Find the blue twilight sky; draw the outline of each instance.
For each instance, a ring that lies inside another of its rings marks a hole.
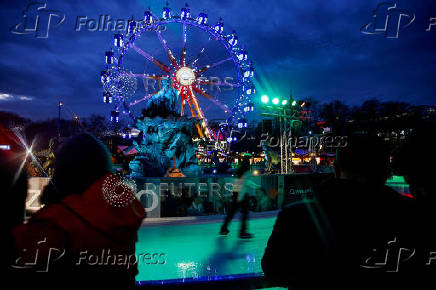
[[[410,0],[394,1],[397,5],[396,13],[400,12],[408,15],[401,18],[398,38],[388,38],[383,33],[371,35],[362,33],[361,27],[373,21],[373,10],[384,1],[372,0],[275,0],[189,0],[191,13],[195,15],[205,11],[209,16],[209,23],[216,23],[219,17],[223,18],[226,32],[237,31],[240,42],[246,46],[250,59],[254,62],[258,96],[264,93],[276,96],[288,96],[291,88],[296,97],[311,97],[321,102],[339,99],[352,106],[374,97],[384,101],[404,101],[416,104],[436,105],[436,18],[430,31],[426,31],[431,17],[436,17],[436,0]],[[25,25],[30,26],[23,22],[23,11],[31,1],[17,0],[1,0],[0,23],[0,110],[10,110],[35,120],[56,117],[59,98],[66,104],[65,117],[74,114],[85,117],[93,113],[106,114],[110,109],[102,103],[101,93],[100,72],[104,67],[104,53],[112,44],[113,32],[91,31],[83,26],[79,32],[74,30],[78,16],[86,16],[97,20],[100,14],[108,14],[113,19],[143,18],[144,12],[149,6],[159,16],[166,1],[159,0],[123,0],[113,1],[93,0],[47,1],[46,10],[51,9],[53,14],[65,15],[65,20],[57,26],[58,16],[52,17],[48,38],[36,38],[34,31],[27,34],[14,34],[10,31],[13,26],[21,23],[17,31]],[[144,37],[141,48],[154,55],[159,55],[159,42]],[[193,32],[188,37],[189,46],[188,53],[201,49],[203,39]],[[219,51],[211,47],[203,61],[220,60]],[[165,31],[168,38],[175,44],[180,34],[175,27]],[[185,1],[169,0],[169,5],[177,14],[184,5]],[[386,19],[386,14],[378,13],[377,22]],[[408,26],[404,28],[413,13],[416,19]],[[390,15],[390,28],[394,27],[395,16]],[[44,23],[47,13],[39,17],[39,23]],[[36,22],[29,11],[28,22]],[[168,64],[168,59],[162,54],[158,57]],[[143,65],[147,60],[141,58],[141,70]],[[38,33],[45,34],[42,27]]]

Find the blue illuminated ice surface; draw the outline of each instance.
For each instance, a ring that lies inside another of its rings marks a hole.
[[[249,220],[249,231],[254,234],[254,238],[250,240],[242,240],[237,237],[240,223],[237,218],[230,224],[230,234],[226,236],[218,236],[222,217],[216,218],[210,222],[202,222],[198,224],[185,224],[171,225],[147,223],[140,229],[136,252],[137,256],[147,253],[165,253],[165,265],[162,259],[148,260],[149,264],[139,261],[139,273],[136,278],[137,281],[143,281],[209,277],[212,281],[215,277],[238,274],[258,273],[262,272],[260,263],[268,239],[275,221],[275,213],[271,213],[268,217]],[[151,264],[150,262],[156,263],[156,260],[160,264]]]

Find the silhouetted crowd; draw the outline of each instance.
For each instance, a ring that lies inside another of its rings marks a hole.
[[[360,135],[348,136],[348,143],[346,147],[338,148],[334,165],[335,178],[324,183],[315,189],[314,197],[285,207],[279,214],[268,242],[262,262],[262,266],[266,279],[293,289],[433,289],[436,265],[435,221],[436,213],[434,176],[435,155],[431,152],[435,145],[436,131],[433,126],[423,126],[415,130],[390,161],[389,148],[378,138]],[[391,173],[391,163],[396,173],[404,176],[410,187],[413,198],[402,196],[384,184]]]
[[[280,211],[265,250],[262,265],[266,280],[291,289],[423,289],[423,283],[433,283],[436,265],[435,221],[436,211],[435,168],[436,162],[434,152],[436,131],[433,125],[425,125],[415,130],[394,153],[379,138],[356,134],[348,136],[347,146],[338,148],[334,168],[336,177],[315,188],[313,197],[288,205]],[[15,151],[0,150],[1,190],[3,197],[3,212],[7,230],[5,258],[3,264],[10,288],[17,289],[131,289],[135,287],[136,263],[131,263],[134,257],[138,231],[145,216],[144,208],[131,192],[112,193],[113,187],[106,181],[118,179],[112,172],[112,163],[108,150],[99,140],[88,134],[80,134],[65,142],[56,153],[54,176],[43,192],[41,198],[42,208],[25,222],[25,201],[27,193],[27,176],[22,168],[27,156],[18,156]],[[393,171],[396,175],[402,175],[410,186],[411,196],[403,196],[384,184]],[[248,215],[246,194],[235,195],[233,207],[221,229],[221,234],[228,233],[227,226],[236,210],[240,209],[244,216]],[[200,216],[204,210],[199,200],[193,200],[189,210]],[[240,237],[249,239],[244,218]]]

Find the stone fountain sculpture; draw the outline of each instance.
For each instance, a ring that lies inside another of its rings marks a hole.
[[[137,120],[135,125],[137,129],[141,131],[139,142],[134,141],[134,146],[138,153],[134,159],[130,162],[131,176],[135,178],[142,177],[186,176],[187,177],[194,177],[202,174],[202,170],[198,163],[196,155],[198,144],[194,141],[196,124],[200,124],[201,120],[185,116],[181,116],[175,111],[175,107],[177,99],[177,93],[171,86],[169,82],[164,80],[162,89],[148,100],[146,106],[143,110],[143,118]],[[179,174],[167,174],[170,172],[176,172]]]

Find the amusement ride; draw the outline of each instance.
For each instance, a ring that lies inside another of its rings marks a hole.
[[[123,33],[117,32],[114,36],[113,46],[105,52],[105,68],[101,73],[101,80],[103,87],[103,102],[114,106],[110,114],[111,121],[118,122],[125,114],[134,122],[141,117],[141,105],[161,94],[166,85],[170,88],[174,101],[174,107],[180,116],[189,115],[200,120],[197,130],[200,137],[205,140],[223,139],[229,143],[230,129],[247,127],[246,115],[255,109],[252,99],[255,93],[255,87],[253,83],[254,67],[248,56],[246,48],[240,45],[239,37],[234,30],[230,33],[225,32],[223,19],[219,18],[217,22],[210,24],[208,15],[204,12],[194,15],[187,3],[178,14],[170,8],[167,3],[158,16],[149,9],[145,10],[143,19],[129,21],[128,26]],[[219,110],[223,121],[219,131],[210,129],[207,120]],[[144,83],[144,93],[138,85],[138,79]],[[158,88],[151,86],[154,90],[150,91],[150,82],[159,84]]]

